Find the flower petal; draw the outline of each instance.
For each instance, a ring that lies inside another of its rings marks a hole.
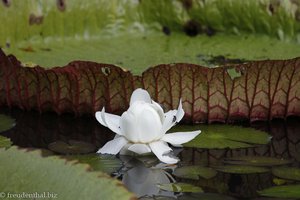
[[[163,123],[161,131],[160,130],[161,134],[162,134],[166,133],[171,127],[175,125],[176,121],[177,120],[174,120],[176,116],[177,110],[171,110],[166,113],[165,114],[165,119]]]
[[[149,94],[146,90],[139,88],[135,90],[134,91],[131,96],[130,103],[130,107],[134,102],[138,101],[142,101],[147,103],[151,103],[151,98]]]
[[[184,116],[185,113],[182,106],[182,100],[180,99],[176,115],[176,122],[182,121],[181,120]]]
[[[172,151],[172,150],[165,142],[161,141],[157,141],[149,144],[150,147],[152,151],[158,158],[161,161],[168,164],[174,164],[178,162],[179,160],[175,158],[168,156],[170,155],[165,155]]]
[[[106,143],[102,148],[97,151],[97,153],[106,154],[112,154],[116,155],[121,150],[123,146],[124,146],[129,142],[123,137],[120,137],[116,138]]]
[[[104,106],[101,112],[96,112],[95,117],[96,115],[96,118],[102,125],[107,127],[114,132],[120,135],[122,135],[120,127],[120,121],[121,117],[120,116],[108,113],[105,113],[105,109]]]
[[[151,150],[148,145],[144,144],[134,144],[132,145],[127,149],[134,152],[138,154],[143,154],[151,152]]]
[[[201,131],[200,130],[189,132],[178,132],[166,134],[160,139],[171,144],[175,146],[180,145],[184,143],[188,142],[195,138],[195,137],[201,133]]]
[[[177,110],[171,110],[166,113],[165,114],[165,118],[162,129],[161,128],[161,133],[163,134],[165,133],[172,127],[182,119],[185,113],[182,107],[182,100],[180,99],[179,105]]]

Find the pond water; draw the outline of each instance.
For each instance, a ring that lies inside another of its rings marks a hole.
[[[241,123],[237,125],[248,126],[268,132],[273,138],[269,144],[256,147],[232,150],[228,149],[211,149],[181,148],[175,149],[175,154],[182,160],[176,165],[163,165],[153,156],[134,157],[126,156],[101,156],[95,153],[97,149],[104,145],[107,141],[112,139],[114,135],[110,130],[102,126],[92,116],[86,116],[77,118],[72,115],[64,115],[58,116],[52,113],[40,114],[36,112],[24,112],[16,109],[10,110],[2,107],[0,112],[9,115],[16,119],[16,126],[13,128],[1,134],[12,139],[13,144],[21,147],[33,149],[38,148],[43,150],[43,156],[62,155],[68,154],[66,159],[78,159],[82,162],[90,163],[94,170],[102,170],[121,180],[126,186],[130,190],[135,193],[142,199],[222,199],[270,199],[268,198],[259,197],[257,191],[277,185],[283,184],[287,181],[274,176],[269,170],[265,171],[263,170],[258,173],[238,173],[230,172],[224,168],[220,170],[220,166],[224,166],[224,162],[230,163],[235,162],[229,158],[240,156],[263,156],[264,161],[256,161],[268,169],[277,164],[276,162],[266,164],[268,161],[266,157],[278,158],[288,160],[286,165],[298,168],[300,163],[300,118],[290,118],[286,121],[282,120],[274,120],[270,122]],[[192,174],[193,168],[183,168],[187,166],[194,166],[208,170],[203,175]],[[219,166],[219,170],[211,172],[210,167],[214,168],[215,166]],[[290,184],[297,184],[297,181],[290,181]],[[255,161],[250,161],[248,166],[252,165]],[[176,182],[180,182],[179,187],[177,184],[169,185]],[[183,183],[189,184],[191,185],[183,185]],[[180,186],[182,190],[177,190]]]

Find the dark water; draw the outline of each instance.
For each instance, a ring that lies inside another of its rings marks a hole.
[[[247,175],[238,175],[218,172],[217,176],[208,180],[205,179],[193,180],[177,178],[172,175],[172,171],[176,166],[161,165],[155,157],[151,156],[136,158],[125,156],[118,158],[123,162],[123,166],[111,175],[117,177],[124,182],[128,189],[134,192],[143,199],[162,199],[180,197],[179,199],[271,199],[267,198],[259,197],[256,191],[264,189],[275,185],[273,181],[274,177],[271,173],[253,174]],[[1,108],[1,112],[9,115],[16,119],[16,126],[12,129],[1,134],[12,139],[14,144],[26,148],[37,148],[48,149],[48,145],[57,141],[66,141],[74,140],[89,143],[91,148],[86,151],[95,152],[109,140],[113,139],[114,134],[106,128],[100,125],[93,117],[89,116],[78,118],[71,115],[64,115],[60,116],[50,113],[40,115],[38,112],[23,112],[19,110],[10,110]],[[266,122],[257,122],[250,124],[244,124],[244,126],[250,126],[267,132],[274,137],[270,144],[253,148],[230,150],[228,149],[220,150],[194,149],[190,148],[176,150],[181,161],[178,166],[192,165],[211,166],[222,163],[223,158],[236,156],[255,155],[291,159],[293,160],[292,166],[299,167],[300,157],[300,118],[291,118],[286,121],[282,120],[274,120],[270,123]],[[205,193],[194,194],[190,193],[184,194],[163,191],[158,189],[155,184],[173,182],[176,181],[185,182],[202,187]],[[157,195],[154,198],[144,197],[149,196]]]

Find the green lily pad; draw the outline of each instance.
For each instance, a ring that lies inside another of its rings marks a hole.
[[[216,170],[224,173],[237,174],[251,174],[262,173],[266,173],[270,171],[268,168],[262,167],[251,166],[233,165],[225,165],[223,166],[219,166],[215,167]]]
[[[283,186],[276,186],[259,191],[257,192],[262,196],[272,197],[281,198],[300,198],[300,185],[285,185]]]
[[[174,172],[173,171],[173,175],[177,176],[177,177],[190,179],[197,180],[201,177],[206,179],[210,179],[216,176],[217,172],[213,169],[208,167],[196,166],[183,166],[185,167],[176,168]]]
[[[1,192],[5,193],[14,191],[15,192],[36,193],[51,192],[52,194],[56,194],[57,199],[71,200],[76,199],[118,199],[122,200],[135,198],[133,194],[127,191],[120,181],[112,178],[106,174],[98,171],[96,172],[90,172],[88,165],[80,164],[76,164],[56,156],[46,157],[48,158],[42,157],[40,151],[34,151],[20,150],[15,147],[12,147],[7,150],[0,149],[0,172],[0,179],[4,181],[0,181]]]
[[[11,146],[12,144],[11,140],[8,138],[0,135],[0,148],[7,148]]]
[[[81,141],[71,140],[69,140],[68,143],[63,141],[57,141],[49,144],[48,147],[51,151],[61,154],[85,154],[93,152],[97,148],[93,144]]]
[[[221,149],[228,148],[232,149],[239,148],[248,148],[253,146],[266,144],[270,141],[271,137],[265,132],[260,131],[252,128],[244,128],[239,126],[223,125],[196,125],[192,126],[178,126],[171,131],[175,132],[173,131],[201,130],[201,134],[193,140],[188,143],[184,144],[185,147],[203,148],[212,149]]]
[[[158,184],[158,187],[163,190],[175,192],[192,192],[194,193],[203,192],[202,188],[200,187],[185,183],[171,183],[169,184]]]
[[[22,1],[14,1],[8,6],[0,6],[0,20],[4,28],[0,28],[0,46],[5,48],[6,53],[11,53],[17,56],[24,63],[35,63],[48,67],[65,65],[73,60],[86,60],[119,65],[138,73],[151,66],[163,63],[185,62],[205,65],[209,64],[208,60],[211,56],[228,55],[232,58],[255,60],[264,58],[282,59],[297,57],[300,53],[299,45],[290,39],[299,37],[299,22],[294,18],[296,14],[291,12],[297,10],[299,6],[288,1],[271,15],[267,9],[273,1],[268,0],[261,4],[256,1],[233,3],[229,0],[217,2],[213,1],[207,1],[199,3],[191,3],[190,7],[186,8],[184,1],[163,1],[157,0],[149,2],[145,1],[119,1],[115,0],[107,1],[90,0],[88,3],[77,0],[70,2],[63,1],[62,5],[49,1],[36,1],[24,0]],[[188,37],[201,34],[196,37]]]
[[[285,179],[300,181],[300,168],[292,167],[275,167],[277,168],[272,168],[272,172],[275,176]]]
[[[114,156],[110,155],[89,154],[88,154],[86,155],[80,155],[64,156],[64,158],[66,158],[70,160],[78,160],[79,163],[82,163],[89,164],[93,170],[98,171],[102,171],[106,173],[110,174],[116,171],[122,166],[122,162]]]
[[[6,115],[0,114],[0,132],[3,132],[10,129],[11,128],[15,126],[15,120],[12,118]]]
[[[180,200],[222,200],[220,199],[225,200],[235,200],[235,198],[228,196],[220,194],[210,193],[200,193],[196,194],[192,193],[188,195],[185,195],[181,196],[177,199]]]
[[[282,159],[272,157],[260,156],[239,156],[241,157],[237,157],[225,158],[224,161],[225,164],[241,165],[260,166],[274,166],[291,164],[294,161],[290,160]]]

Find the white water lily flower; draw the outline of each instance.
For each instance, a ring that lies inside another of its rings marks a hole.
[[[169,155],[172,150],[167,143],[177,147],[184,143],[188,142],[196,137],[201,131],[166,133],[169,129],[182,119],[184,115],[181,99],[177,110],[171,110],[165,113],[160,105],[151,99],[149,93],[145,90],[139,88],[134,91],[131,97],[129,109],[120,116],[108,113],[105,113],[104,107],[101,112],[96,112],[96,118],[102,125],[107,127],[117,134],[115,138],[104,145],[97,153],[108,154],[118,154],[122,148],[127,148],[128,150],[138,154],[144,154],[152,152],[156,155],[159,160],[168,164],[173,164],[178,162],[179,160]]]

